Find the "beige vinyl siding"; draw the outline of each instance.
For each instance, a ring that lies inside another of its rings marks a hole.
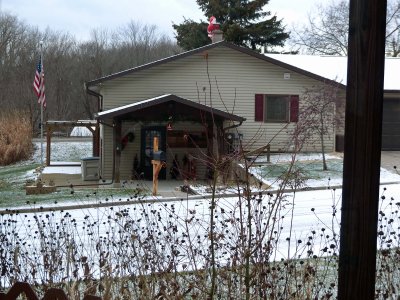
[[[338,98],[340,102],[340,106],[337,108],[336,109],[338,113],[338,119],[342,119],[338,121],[336,125],[335,132],[336,135],[344,135],[345,121],[345,107],[346,95],[346,91],[344,90],[339,90],[338,93]]]
[[[217,47],[205,52],[186,57],[105,82],[101,86],[101,92],[104,97],[104,110],[121,106],[164,94],[172,94],[211,106],[246,118],[245,122],[238,128],[238,132],[243,134],[243,143],[246,150],[252,150],[270,143],[272,151],[286,151],[291,149],[290,138],[296,123],[272,123],[254,122],[255,100],[255,94],[269,94],[300,95],[300,110],[302,106],[301,95],[306,88],[322,83],[303,75],[289,71],[283,68],[229,48],[223,47]],[[307,151],[318,151],[320,147],[318,137],[315,137],[308,147],[306,147]],[[335,140],[333,135],[327,140],[326,151],[333,151]],[[110,147],[111,137],[105,129],[104,143],[105,150]],[[109,162],[113,159],[108,155],[112,152],[106,150],[104,165],[107,174]],[[284,79],[284,73],[290,73],[290,79]],[[120,173],[128,174],[127,168]],[[122,161],[121,166],[126,165]]]
[[[101,164],[101,177],[105,179],[109,179],[112,177],[113,163],[114,163],[113,158],[113,128],[106,126],[102,125],[102,137],[101,135],[102,143]]]

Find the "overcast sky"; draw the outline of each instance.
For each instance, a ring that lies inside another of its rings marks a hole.
[[[2,12],[8,12],[16,15],[30,25],[38,26],[41,30],[49,27],[54,30],[68,32],[81,40],[89,39],[91,28],[104,28],[115,29],[126,24],[131,20],[138,21],[144,24],[153,24],[157,26],[159,31],[173,38],[174,34],[172,23],[181,23],[185,17],[196,21],[205,19],[197,5],[195,0],[76,0],[0,0],[0,8]],[[287,25],[289,31],[293,23],[301,23],[310,11],[323,0],[271,0],[265,8],[283,19]]]

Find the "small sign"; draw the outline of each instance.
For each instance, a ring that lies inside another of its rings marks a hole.
[[[289,73],[284,73],[284,79],[287,80],[291,78],[291,74]]]

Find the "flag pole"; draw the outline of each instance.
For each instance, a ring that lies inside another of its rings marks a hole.
[[[41,164],[43,167],[43,109],[44,103],[42,102],[40,103],[41,111],[41,119],[40,123],[41,135]],[[41,66],[43,69],[43,52],[42,54],[43,41],[40,41],[40,50]],[[43,73],[43,72],[44,71],[40,72]],[[43,78],[40,79],[43,80]],[[42,77],[42,74],[41,75]]]

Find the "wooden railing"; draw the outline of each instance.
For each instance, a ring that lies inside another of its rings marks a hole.
[[[29,284],[25,282],[16,282],[9,290],[7,293],[0,292],[0,300],[16,300],[20,296],[25,295],[26,300],[38,300],[40,299]],[[44,295],[43,300],[69,300],[67,296],[63,290],[58,288],[51,288],[46,291]],[[102,300],[101,297],[89,295],[85,295],[83,300]]]

